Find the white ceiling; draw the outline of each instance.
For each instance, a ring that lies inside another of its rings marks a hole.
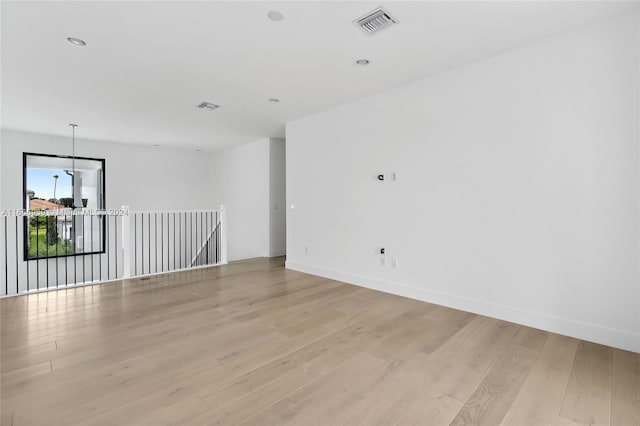
[[[286,122],[350,101],[585,24],[636,8],[639,2],[592,1],[580,2],[473,2],[214,2],[210,1],[76,2],[1,2],[1,116],[3,128],[69,136],[68,122],[79,123],[78,136],[87,139],[210,150],[253,141],[262,137],[283,137]],[[370,37],[362,33],[350,22],[383,4],[401,23]],[[223,106],[214,112],[194,108],[203,100]],[[286,18],[278,23],[266,18],[269,10],[280,10]],[[75,47],[66,41],[67,36],[86,40],[87,47]],[[353,66],[355,59],[368,58],[372,64],[365,68]],[[280,104],[268,103],[268,98],[281,98]]]

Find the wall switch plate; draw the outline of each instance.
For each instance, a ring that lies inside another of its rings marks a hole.
[[[386,265],[386,261],[385,256],[381,256],[380,259],[380,266],[384,266]]]

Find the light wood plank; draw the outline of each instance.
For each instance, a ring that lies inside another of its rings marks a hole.
[[[431,354],[442,362],[442,371],[446,373],[434,384],[434,389],[441,393],[449,395],[461,401],[466,401],[472,394],[488,373],[514,337],[520,326],[483,317],[477,317],[433,353]]]
[[[229,394],[221,393],[222,399],[217,399],[210,403],[211,409],[188,423],[195,425],[205,424],[210,425],[227,425],[236,424],[248,419],[257,411],[263,410],[283,399],[291,393],[312,382],[321,376],[309,370],[304,365],[289,370],[275,379],[255,388],[237,393],[230,392]],[[246,409],[251,406],[251,410]]]
[[[612,378],[612,348],[588,342],[581,341],[578,345],[575,358],[560,413],[562,418],[584,424],[603,425],[610,425],[611,384]]]
[[[513,344],[508,347],[466,402],[460,411],[452,421],[450,425],[496,425],[501,423],[535,361],[538,355],[538,351]]]
[[[639,424],[639,354],[620,351],[526,327],[283,269],[284,258],[246,260],[219,267],[169,274],[142,281],[138,279],[4,299],[0,299],[0,422],[16,426],[125,424],[162,426],[168,424],[292,424],[353,425],[395,424],[423,426],[456,423],[534,425]]]
[[[611,401],[611,425],[640,425],[640,354],[617,349],[613,349],[613,375]]]
[[[4,387],[5,386],[13,385],[18,382],[30,380],[37,376],[51,373],[52,369],[50,360],[31,365],[2,374],[0,379]]]
[[[362,406],[364,400],[364,407],[355,414],[346,424],[353,426],[358,425],[383,425],[396,424],[422,396],[424,396],[433,383],[441,374],[438,361],[432,359],[421,352],[404,352],[398,357],[387,362],[359,384],[349,398],[350,403],[344,403],[343,407]]]
[[[421,426],[425,425],[440,426],[449,425],[459,411],[463,407],[464,403],[452,397],[432,391],[428,391],[421,399],[414,404],[402,419],[398,422],[398,426]]]
[[[3,426],[13,426],[14,414],[13,410],[4,409],[0,409],[0,425]]]
[[[362,378],[383,364],[383,360],[366,353],[359,353],[332,372],[293,393],[266,409],[258,412],[240,424],[247,425],[293,425],[297,424],[314,425],[326,425],[329,416],[335,424],[339,424],[351,417],[353,412],[342,409],[343,398],[353,389]],[[354,411],[358,411],[357,407],[353,407]]]
[[[557,335],[551,334],[543,347],[542,351],[505,418],[502,423],[504,426],[517,425],[529,426],[556,423],[569,378],[578,343],[577,340]]]

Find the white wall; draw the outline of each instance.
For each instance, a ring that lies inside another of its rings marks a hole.
[[[115,208],[128,204],[133,209],[195,209],[216,208],[223,204],[228,206],[228,260],[284,254],[285,247],[284,210],[284,139],[265,139],[246,145],[212,154],[191,152],[85,140],[78,138],[76,142],[76,155],[106,159],[106,208]],[[71,138],[21,132],[3,129],[0,135],[0,209],[22,208],[22,153],[27,152],[62,155],[71,155]],[[270,211],[275,205],[279,209]]]
[[[76,138],[76,156],[105,158],[106,196],[106,208],[115,208],[128,204],[133,209],[193,209],[216,208],[209,195],[209,187],[208,157],[198,153],[104,142],[90,141]],[[22,152],[40,153],[59,155],[72,155],[71,138],[21,132],[2,129],[0,136],[0,207],[6,209],[23,208]]]
[[[211,160],[210,193],[215,205],[224,204],[228,209],[228,256],[230,261],[256,257],[277,256],[284,255],[286,251],[285,225],[286,221],[285,204],[285,143],[284,139],[266,138],[252,143],[214,153]]]
[[[228,208],[228,257],[229,261],[250,258],[268,256],[270,251],[269,242],[270,225],[269,220],[269,183],[270,139],[264,139],[235,148],[224,150],[214,154],[210,162],[211,175],[210,180],[211,184],[208,192],[216,205],[225,204]]]
[[[281,256],[286,254],[286,150],[285,139],[272,138],[270,141],[270,162],[269,166],[270,180],[269,188],[270,198],[270,256]]]
[[[210,194],[208,156],[189,152],[76,139],[76,155],[81,156],[105,159],[105,170],[106,208],[114,208],[127,204],[134,210],[185,210],[215,208]],[[11,294],[31,289],[62,285],[75,280],[110,279],[123,274],[124,255],[121,242],[119,251],[115,250],[119,235],[114,231],[115,219],[111,223],[112,231],[105,234],[110,255],[95,255],[71,259],[63,258],[32,261],[27,264],[20,259],[24,243],[18,228],[20,222],[18,217],[5,218],[8,228],[6,240],[9,255],[5,258],[4,247],[0,248],[0,264],[4,271],[5,261],[9,264],[7,279]],[[71,138],[34,134],[3,129],[0,134],[0,209],[21,209],[23,205],[23,152],[63,155],[72,155]],[[150,273],[152,264],[157,271],[175,267],[176,257],[176,246],[163,245],[160,251],[149,249],[155,244],[157,233],[152,238],[148,227],[145,271],[142,267],[143,255],[137,255],[137,273]],[[190,251],[187,259],[187,239],[179,244],[184,266],[189,263],[191,254],[197,252],[198,237],[189,240]],[[93,238],[98,232],[89,235],[85,232],[85,240],[78,244],[100,246],[102,242]],[[170,223],[161,216],[160,231],[168,239]],[[84,221],[83,228],[87,230],[92,226],[97,230],[98,224],[88,217]],[[139,242],[143,232],[141,227],[134,227],[132,218],[132,233],[136,228]],[[132,271],[136,271],[134,264],[135,254],[131,260]],[[5,294],[6,286],[1,286],[0,295]]]
[[[640,352],[639,235],[639,40],[637,15],[629,15],[567,33],[287,124],[287,202],[294,205],[287,217],[287,267]],[[387,249],[385,266],[380,265],[379,247]],[[398,181],[390,181],[388,173],[397,171]],[[375,178],[380,172],[388,175],[383,183]],[[391,259],[397,260],[397,268],[391,268]]]

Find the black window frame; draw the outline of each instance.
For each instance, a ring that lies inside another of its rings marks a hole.
[[[101,227],[102,238],[101,239],[102,244],[99,251],[86,252],[67,254],[55,254],[44,256],[29,257],[29,234],[29,217],[25,215],[23,223],[23,262],[70,257],[97,255],[106,253],[106,228],[108,216],[103,215]],[[27,197],[27,156],[36,156],[53,158],[74,159],[97,161],[101,163],[102,169],[102,195],[101,199],[102,209],[106,209],[106,162],[104,158],[98,158],[49,154],[27,152],[23,152],[23,188],[22,192],[23,206],[23,211],[28,212]],[[72,210],[77,209],[74,206]]]

